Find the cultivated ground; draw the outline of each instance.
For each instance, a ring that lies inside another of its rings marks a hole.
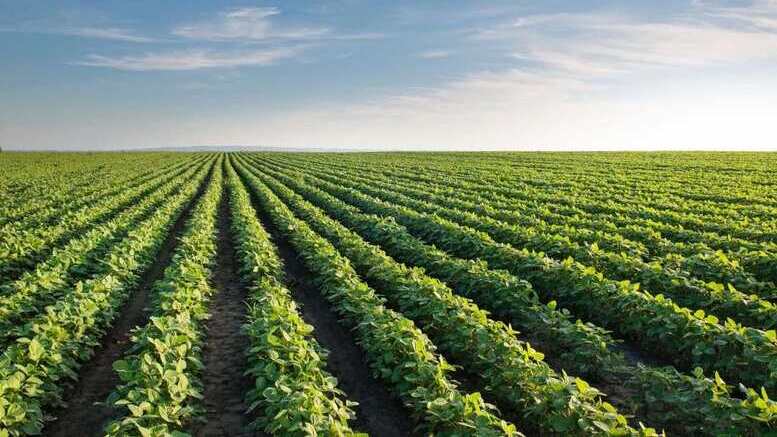
[[[0,436],[149,435],[243,436],[256,435],[646,435],[769,435],[777,430],[777,276],[777,155],[724,153],[160,153],[62,154],[0,153],[0,419]]]

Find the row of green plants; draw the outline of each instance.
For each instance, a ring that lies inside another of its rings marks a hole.
[[[315,340],[312,327],[303,320],[289,290],[284,287],[282,262],[266,230],[262,227],[252,206],[249,195],[230,164],[227,168],[227,181],[232,222],[231,229],[241,263],[240,274],[250,287],[248,315],[244,329],[249,337],[251,346],[245,355],[248,362],[247,373],[256,380],[246,396],[251,409],[260,411],[254,426],[272,435],[289,436],[331,435],[336,436],[355,435],[349,423],[354,418],[353,405],[337,387],[337,381],[326,369],[327,352]]]
[[[262,168],[263,172],[277,177],[309,201],[322,208],[333,217],[374,243],[380,245],[399,261],[424,268],[426,272],[448,283],[457,293],[471,298],[481,306],[526,331],[531,339],[538,339],[542,350],[561,361],[565,369],[601,380],[614,379],[633,391],[630,401],[634,403],[639,417],[645,417],[650,424],[685,435],[761,435],[777,425],[777,404],[766,397],[748,390],[745,401],[736,397],[736,388],[725,384],[719,376],[707,378],[698,370],[691,375],[682,375],[672,368],[655,368],[629,365],[621,354],[614,352],[615,342],[599,328],[570,320],[568,313],[556,311],[554,301],[548,306],[541,304],[530,284],[504,271],[490,270],[485,263],[450,257],[444,252],[417,239],[392,219],[362,213],[357,209],[316,188]]]
[[[683,270],[700,279],[724,284],[730,283],[740,290],[764,296],[774,297],[776,285],[768,279],[770,275],[762,275],[756,259],[767,245],[752,243],[749,247],[757,249],[737,252],[714,250],[703,243],[676,243],[665,238],[652,227],[641,226],[632,221],[620,219],[617,225],[605,218],[603,214],[583,215],[578,211],[572,216],[547,212],[543,207],[531,207],[515,199],[484,192],[479,186],[473,186],[467,194],[458,189],[447,188],[436,194],[445,195],[454,194],[458,197],[476,203],[486,195],[489,200],[490,211],[502,214],[493,217],[508,222],[524,223],[537,227],[539,231],[551,234],[558,233],[563,234],[571,228],[574,232],[569,237],[578,242],[594,242],[602,249],[615,252],[627,252],[632,258],[644,256],[645,260],[663,267],[664,273],[679,270]],[[704,288],[704,284],[696,282],[695,286]],[[693,232],[682,228],[679,232]],[[703,237],[711,236],[707,232]],[[766,282],[758,278],[766,278]],[[542,216],[544,220],[536,219]],[[730,237],[724,239],[727,243]]]
[[[0,155],[0,161],[7,172],[7,176],[0,181],[0,200],[9,200],[10,196],[30,194],[35,195],[42,195],[46,190],[42,187],[50,182],[56,185],[67,177],[73,182],[72,188],[76,188],[85,182],[83,177],[86,170],[105,162],[104,157],[92,157],[85,159],[79,159],[74,155],[67,155],[39,154],[35,156],[31,154],[11,153]]]
[[[365,195],[357,191],[314,178],[309,174],[299,176],[312,180],[314,184],[370,213],[394,217],[415,235],[457,256],[472,259],[479,258],[488,262],[491,267],[505,269],[530,282],[546,301],[553,300],[585,318],[635,341],[643,348],[674,363],[681,371],[700,367],[710,372],[719,371],[724,378],[751,386],[764,386],[771,391],[777,383],[777,338],[774,331],[764,331],[744,327],[730,320],[721,323],[716,317],[704,314],[701,310],[694,312],[678,306],[669,299],[640,291],[637,284],[607,280],[601,274],[570,259],[559,262],[538,253],[517,249],[494,241],[486,234],[436,216],[425,214]]]
[[[17,336],[16,326],[23,325],[24,321],[40,313],[42,309],[60,299],[72,288],[73,282],[105,271],[109,267],[100,260],[110,248],[133,230],[137,223],[146,219],[170,196],[174,195],[182,189],[179,179],[174,178],[108,222],[98,225],[83,235],[68,242],[61,250],[57,250],[43,263],[36,266],[35,270],[26,272],[17,280],[0,287],[0,346],[7,346],[10,341]],[[199,168],[193,168],[179,176],[184,180],[202,173]]]
[[[70,180],[63,181],[57,184],[47,181],[39,181],[40,189],[46,189],[45,193],[26,194],[24,198],[0,208],[0,231],[3,235],[31,231],[38,227],[55,224],[64,216],[80,210],[101,200],[135,188],[162,175],[185,169],[189,165],[183,160],[149,169],[147,163],[144,170],[131,166],[126,168],[120,165],[106,167],[104,177],[80,187],[77,182]],[[93,180],[95,175],[83,169],[83,173],[88,174]],[[80,179],[77,174],[71,178]]]
[[[149,436],[182,435],[191,422],[201,411],[202,386],[199,377],[202,371],[201,350],[205,335],[203,323],[208,316],[208,302],[213,289],[209,283],[210,269],[216,257],[217,214],[223,191],[222,157],[217,160],[206,190],[193,209],[175,249],[171,263],[165,269],[163,277],[152,286],[152,312],[149,322],[132,333],[130,353],[112,364],[121,381],[106,401],[118,410],[121,416],[108,424],[105,431],[108,436]]]
[[[479,185],[439,186],[439,179],[429,178],[425,181],[389,172],[382,172],[386,177],[371,176],[351,167],[348,175],[358,175],[374,182],[385,183],[388,176],[392,187],[410,196],[418,196],[420,190],[425,197],[433,196],[455,202],[459,207],[509,223],[520,225],[530,233],[552,236],[561,235],[578,244],[574,246],[574,251],[581,260],[592,255],[604,256],[604,269],[613,263],[624,262],[617,256],[626,257],[625,269],[614,268],[612,274],[637,276],[641,274],[645,284],[651,287],[671,284],[680,292],[715,296],[725,284],[731,284],[739,290],[775,299],[777,288],[774,283],[760,280],[742,265],[743,260],[757,273],[761,263],[752,258],[766,256],[762,251],[728,254],[721,250],[713,250],[702,243],[693,244],[675,243],[662,237],[654,230],[629,223],[625,226],[617,226],[599,216],[587,217],[577,214],[571,216],[550,212],[544,203],[534,200],[530,202],[491,193]],[[555,245],[552,240],[546,247],[560,251],[569,251],[568,247],[556,247],[566,243],[562,241]],[[751,299],[739,293],[732,292],[736,298]],[[602,251],[615,252],[608,255]],[[709,285],[702,281],[715,282]],[[594,246],[598,250],[587,250]],[[655,271],[655,277],[648,269]],[[776,254],[771,260],[777,261]],[[756,275],[764,278],[769,275]],[[557,256],[575,256],[561,254]],[[657,284],[648,283],[655,280]]]
[[[377,247],[368,243],[280,184],[263,177],[263,182],[271,187],[294,212],[320,235],[328,239],[341,253],[349,258],[354,268],[404,314],[419,324],[441,350],[483,381],[484,389],[505,406],[522,413],[524,425],[542,434],[571,435],[656,435],[653,430],[642,428],[638,431],[629,427],[626,418],[618,413],[614,407],[602,400],[599,392],[582,379],[556,374],[543,360],[543,356],[526,343],[518,340],[511,328],[500,322],[496,322],[469,300],[455,294],[441,282],[425,275],[422,270],[409,268],[396,262]]]
[[[99,224],[109,220],[125,209],[138,202],[156,189],[163,185],[168,181],[178,177],[186,171],[186,166],[175,170],[173,174],[162,173],[134,188],[123,190],[114,196],[103,198],[78,210],[62,215],[54,225],[37,227],[29,230],[13,231],[0,236],[0,241],[4,241],[0,249],[0,276],[6,278],[19,276],[25,271],[32,268],[47,257],[53,248],[57,247],[59,242],[76,236]]]
[[[598,231],[597,237],[605,236],[599,243],[605,248],[609,240],[614,245],[608,249],[617,251],[628,247],[630,255],[649,247],[654,258],[658,258],[669,266],[677,263],[670,255],[679,253],[685,257],[693,257],[687,267],[696,267],[696,273],[703,273],[705,279],[721,282],[728,280],[748,292],[759,293],[773,291],[773,284],[764,284],[763,281],[775,281],[777,277],[774,270],[767,267],[765,261],[777,259],[777,245],[770,243],[759,243],[697,230],[647,219],[627,217],[622,214],[613,214],[600,210],[584,210],[579,207],[579,194],[573,202],[561,202],[565,194],[554,191],[552,196],[540,191],[528,191],[517,188],[515,183],[503,186],[485,183],[476,177],[457,179],[445,174],[419,174],[418,170],[394,169],[377,172],[389,176],[396,182],[406,181],[410,184],[445,182],[446,190],[460,196],[464,193],[480,197],[486,196],[494,202],[493,206],[500,210],[512,210],[525,211],[555,225],[575,228],[579,233],[591,229]],[[725,256],[732,262],[725,262],[713,249],[725,250]],[[617,239],[610,235],[619,235],[631,240]],[[338,166],[334,163],[327,163],[327,167]],[[634,242],[638,242],[642,245],[635,247]],[[677,239],[679,243],[667,239]],[[712,249],[705,244],[710,243]]]
[[[615,211],[586,204],[577,200],[573,202],[560,202],[564,196],[552,196],[528,195],[506,187],[496,194],[488,185],[473,184],[472,189],[488,195],[502,195],[510,202],[520,199],[542,202],[560,213],[561,217],[580,219],[585,216],[586,221],[595,223],[603,221],[615,225],[616,231],[631,239],[642,242],[653,249],[655,254],[662,256],[679,253],[685,256],[703,255],[713,261],[711,270],[714,271],[714,260],[710,254],[710,249],[724,250],[727,258],[739,263],[761,280],[774,281],[777,276],[773,271],[764,270],[760,261],[767,252],[772,260],[777,259],[777,245],[772,242],[753,241],[735,236],[733,232],[723,232],[719,233],[701,230],[688,223],[667,222],[648,217],[647,218],[630,216],[618,205]],[[723,212],[731,209],[732,204],[718,205],[717,210]],[[739,286],[753,285],[755,293],[758,287],[746,281],[739,282]],[[742,218],[736,222],[749,223],[750,219]],[[748,212],[753,208],[753,204],[747,204]],[[720,217],[722,223],[732,221]],[[583,223],[569,223],[573,226],[579,226]],[[668,238],[673,244],[664,244]]]
[[[710,179],[702,177],[677,183],[671,194],[664,189],[672,178],[689,174],[681,169],[671,169],[660,176],[649,172],[625,178],[592,165],[565,167],[557,160],[552,159],[535,167],[525,159],[514,161],[507,159],[491,160],[446,158],[430,163],[426,160],[420,169],[415,160],[378,159],[378,165],[355,156],[355,160],[347,158],[337,161],[359,166],[370,165],[373,169],[380,166],[397,168],[407,174],[416,174],[420,170],[448,180],[464,180],[476,183],[486,182],[497,187],[514,187],[531,192],[541,198],[557,192],[568,204],[571,197],[580,196],[585,200],[616,206],[623,205],[640,209],[644,208],[658,214],[666,212],[684,215],[691,221],[706,220],[718,220],[720,224],[734,224],[748,217],[756,226],[748,231],[758,234],[774,227],[767,222],[763,223],[758,219],[773,217],[776,201],[769,197],[769,192],[762,189],[766,173],[761,173],[761,180],[751,184],[747,174],[740,174],[730,179],[712,199],[704,199],[691,193],[695,189],[712,186]],[[743,188],[755,195],[737,199],[732,193],[741,193]],[[467,161],[467,173],[460,173],[461,161]],[[736,184],[740,191],[733,190],[729,184]],[[305,161],[309,161],[307,157],[298,157]]]
[[[177,195],[168,199],[167,203],[146,220],[137,224],[136,229],[125,239],[116,245],[106,257],[105,262],[110,268],[105,274],[75,284],[74,289],[40,315],[28,321],[21,330],[22,336],[0,356],[0,422],[0,428],[11,436],[34,435],[40,434],[47,416],[43,408],[61,403],[65,390],[77,377],[77,370],[89,358],[129,295],[139,283],[141,274],[152,265],[168,233],[198,188],[196,180],[182,181],[186,188]]]
[[[516,326],[531,332],[534,339],[545,345],[546,355],[570,364],[564,368],[578,375],[599,380],[602,376],[601,371],[609,366],[610,353],[608,349],[615,341],[608,332],[591,324],[573,320],[568,313],[542,303],[530,284],[504,271],[491,270],[485,262],[451,257],[446,253],[414,237],[392,218],[363,213],[357,208],[317,188],[266,167],[260,167],[263,173],[273,176],[347,227],[356,231],[364,238],[380,246],[400,262],[424,268],[426,272],[445,281],[458,293],[470,298],[485,309]]]
[[[743,216],[735,211],[736,203],[729,200],[722,202],[702,202],[687,198],[684,193],[691,187],[703,186],[705,182],[680,186],[678,190],[679,196],[673,195],[667,196],[649,189],[658,181],[641,178],[633,181],[640,184],[640,190],[624,190],[620,183],[608,184],[607,177],[600,175],[589,176],[591,168],[578,172],[583,177],[575,181],[571,172],[550,165],[540,170],[541,174],[534,177],[522,167],[519,174],[500,163],[488,168],[470,168],[465,176],[449,171],[455,164],[442,170],[449,178],[461,178],[485,185],[502,188],[517,187],[540,199],[558,195],[560,203],[585,207],[603,208],[611,212],[618,211],[626,215],[677,224],[689,228],[735,236],[756,241],[769,241],[773,238],[774,224],[768,220],[759,220],[758,216],[752,216],[754,202],[759,201],[771,211],[767,218],[774,214],[774,202],[765,201],[764,190],[760,190],[760,199],[749,198],[741,209],[749,215]],[[731,182],[741,185],[748,185],[741,174]],[[753,218],[748,222],[741,219],[746,217]]]
[[[516,179],[537,186],[547,186],[561,190],[573,190],[581,184],[601,181],[599,185],[591,186],[591,191],[605,193],[625,186],[633,189],[622,191],[629,196],[654,195],[662,199],[666,197],[699,205],[722,203],[732,204],[737,209],[750,204],[775,207],[777,203],[774,194],[762,191],[764,186],[773,186],[771,175],[774,158],[769,153],[753,154],[729,153],[606,153],[547,153],[521,152],[513,153],[498,152],[494,153],[455,153],[437,154],[433,153],[399,154],[378,156],[372,162],[393,164],[400,162],[412,165],[419,157],[427,166],[430,160],[436,169],[449,170],[464,162],[475,172],[485,172],[506,177],[526,176]],[[369,155],[351,155],[355,160],[364,161]],[[728,185],[736,182],[741,183],[735,187]],[[644,184],[634,188],[635,183]],[[679,209],[685,205],[675,205]]]
[[[697,207],[708,205],[714,208],[718,203],[732,204],[732,211],[749,210],[749,205],[777,207],[777,200],[772,193],[764,192],[763,187],[774,185],[771,179],[771,171],[774,161],[770,154],[669,153],[660,155],[661,164],[656,165],[660,154],[611,154],[611,158],[601,159],[599,153],[583,157],[584,153],[574,156],[584,158],[573,165],[561,168],[552,160],[545,160],[544,166],[538,171],[540,175],[552,174],[556,181],[565,181],[568,173],[576,175],[575,182],[587,182],[593,180],[602,180],[603,184],[592,189],[605,193],[610,190],[644,181],[646,186],[638,186],[639,190],[627,190],[629,194],[657,195],[663,199],[666,194],[680,202],[674,207],[679,209],[685,206],[682,202],[692,203]],[[518,171],[523,171],[525,159],[511,159]],[[606,165],[591,165],[592,161]],[[741,183],[734,188],[731,184],[737,182]]]
[[[737,251],[732,251],[731,241],[727,238],[703,233],[691,243],[671,241],[656,230],[662,225],[651,227],[627,220],[620,220],[617,225],[603,215],[587,215],[583,214],[565,215],[551,212],[541,206],[531,206],[524,202],[499,195],[488,194],[492,211],[507,212],[501,219],[508,221],[519,219],[523,223],[538,227],[549,233],[557,233],[573,227],[578,242],[595,242],[600,248],[614,252],[626,252],[631,256],[641,258],[648,262],[656,262],[666,270],[682,270],[701,280],[734,285],[738,290],[766,297],[773,297],[776,288],[770,277],[759,268],[758,258],[766,254],[764,244],[748,243],[749,250],[740,246],[733,246]],[[479,187],[472,187],[473,193],[457,192],[458,196],[469,201],[475,201],[483,195],[475,193]],[[715,250],[702,241],[719,241]],[[668,232],[670,236],[675,232],[689,233],[693,230],[680,229]],[[436,190],[439,195],[447,194],[452,188]]]
[[[626,250],[630,255],[639,255],[647,261],[658,261],[667,266],[678,265],[678,260],[671,255],[682,255],[681,259],[689,258],[681,265],[702,279],[720,282],[729,282],[743,290],[755,293],[767,291],[775,286],[759,280],[740,263],[752,257],[751,251],[759,252],[769,245],[739,240],[679,227],[673,227],[650,221],[647,225],[623,217],[603,214],[591,215],[577,208],[567,207],[564,214],[551,211],[547,203],[536,199],[524,200],[490,191],[488,186],[484,187],[474,184],[464,184],[434,189],[439,194],[454,193],[464,200],[474,201],[485,195],[489,198],[492,207],[499,211],[521,212],[520,218],[524,223],[536,226],[547,226],[549,232],[555,233],[567,227],[572,227],[589,241],[595,241],[604,249],[618,252]],[[694,232],[697,238],[681,237],[684,242],[676,242],[663,237],[662,232],[670,236],[675,234],[686,235]],[[705,239],[713,242],[716,249],[704,244]]]
[[[355,272],[348,261],[327,241],[311,230],[306,223],[296,218],[262,182],[239,166],[238,171],[263,209],[296,250],[305,266],[314,274],[315,283],[345,324],[352,327],[375,375],[390,386],[420,423],[421,431],[441,436],[460,435],[494,436],[499,435],[518,435],[514,425],[506,422],[498,417],[494,408],[484,402],[479,393],[463,393],[451,378],[454,367],[436,353],[434,344],[408,319],[384,306],[383,301]]]
[[[695,279],[685,272],[666,268],[656,261],[647,263],[626,253],[615,253],[604,250],[595,243],[589,245],[576,243],[586,239],[578,236],[576,228],[568,228],[561,234],[546,233],[543,229],[515,224],[518,220],[512,219],[508,222],[499,220],[513,216],[490,206],[489,200],[481,196],[476,202],[457,200],[454,195],[436,195],[417,188],[398,189],[393,181],[372,182],[369,186],[363,178],[350,174],[346,177],[328,179],[363,191],[373,196],[392,196],[395,203],[423,212],[432,213],[487,233],[495,240],[515,247],[539,251],[555,259],[573,258],[577,261],[595,268],[611,279],[638,282],[648,291],[660,293],[671,298],[679,305],[694,309],[702,309],[721,318],[730,317],[746,325],[761,329],[771,329],[777,326],[777,307],[766,300],[739,292],[731,285],[725,286],[720,283],[709,283]]]
[[[156,165],[149,169],[147,156],[141,159],[124,159],[117,163],[113,160],[103,162],[105,157],[100,157],[98,162],[90,162],[82,156],[72,161],[60,155],[57,159],[58,164],[53,170],[41,164],[39,159],[32,164],[13,166],[4,166],[4,180],[13,186],[0,190],[0,230],[11,224],[28,228],[55,221],[65,211],[76,209],[92,203],[102,197],[113,195],[121,189],[129,188],[160,171],[171,171],[175,167],[185,165],[185,160],[175,156],[161,157],[155,161]],[[95,177],[95,171],[99,171],[99,178]]]

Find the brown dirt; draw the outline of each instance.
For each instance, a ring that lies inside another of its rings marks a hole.
[[[257,434],[249,429],[252,417],[245,402],[246,392],[254,384],[250,377],[243,375],[246,368],[245,354],[249,347],[249,339],[240,328],[246,319],[246,305],[247,289],[241,281],[236,264],[236,254],[230,234],[231,219],[227,197],[225,193],[220,206],[218,221],[218,245],[217,262],[213,270],[212,281],[216,291],[210,303],[209,311],[210,317],[206,324],[207,335],[202,360],[205,366],[202,377],[206,423],[195,427],[194,436],[230,437],[235,436],[252,436]]]
[[[204,191],[210,176],[200,186],[197,192],[175,222],[157,255],[156,262],[143,274],[135,292],[130,295],[129,300],[120,311],[118,318],[101,340],[102,347],[96,350],[94,357],[79,370],[80,379],[65,397],[66,407],[54,412],[55,419],[44,428],[43,435],[61,437],[73,437],[100,436],[106,423],[116,416],[116,411],[108,405],[103,404],[111,392],[120,382],[118,375],[113,371],[112,364],[126,353],[131,345],[130,340],[132,328],[147,324],[150,315],[147,307],[150,302],[152,285],[163,277],[164,271],[171,260],[178,242],[178,238],[181,233],[193,207]]]
[[[338,322],[338,318],[313,282],[312,273],[300,262],[294,250],[279,232],[265,212],[257,208],[262,224],[270,233],[284,263],[286,283],[294,298],[300,305],[300,309],[303,319],[314,327],[314,335],[319,344],[330,352],[327,362],[327,369],[338,379],[338,387],[345,392],[347,399],[359,403],[354,409],[356,413],[354,428],[372,435],[384,437],[416,435],[413,431],[415,422],[401,403],[388,389],[383,382],[375,378],[372,374],[363,352],[358,346],[352,333]]]

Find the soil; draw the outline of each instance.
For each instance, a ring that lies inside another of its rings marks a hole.
[[[629,400],[634,394],[631,390],[625,387],[621,379],[624,375],[609,375],[608,377],[591,380],[597,388],[607,395],[607,399],[626,412],[634,409]],[[655,366],[670,365],[667,360],[645,354],[632,344],[625,342],[621,342],[611,347],[613,351],[622,353],[626,364],[633,366],[640,364]],[[487,384],[477,375],[466,371],[465,367],[458,366],[452,377],[460,383],[460,390],[467,392],[473,392],[480,391]],[[515,411],[497,402],[486,393],[481,393],[485,401],[500,406],[501,415],[505,419],[519,424],[523,422]],[[553,369],[560,374],[564,367],[564,362],[553,355],[546,355],[545,361]],[[518,339],[528,342],[539,351],[543,350],[543,343],[536,338],[519,331]],[[491,313],[490,317],[508,324],[512,321],[509,318]],[[380,290],[378,286],[370,281],[366,281],[373,289]],[[447,360],[455,365],[455,361]],[[455,290],[454,286],[450,287]]]
[[[627,362],[632,365],[642,364],[652,366],[667,366],[672,365],[671,359],[654,355],[649,355],[640,349],[637,345],[633,344],[628,340],[624,340],[612,348],[613,351],[620,352],[623,354]],[[495,317],[494,315],[491,316],[509,324],[509,320],[503,317]],[[434,243],[429,241],[424,240],[425,243],[429,244]],[[561,366],[561,363],[555,363],[556,365]],[[451,288],[456,288],[452,286]]]
[[[202,378],[204,389],[205,423],[195,428],[194,436],[222,437],[259,435],[248,428],[253,419],[245,401],[247,389],[253,386],[251,378],[242,374],[246,369],[245,353],[249,348],[249,340],[241,328],[246,319],[246,309],[247,288],[241,281],[237,266],[237,261],[230,230],[231,220],[228,201],[225,193],[220,206],[218,219],[217,262],[212,271],[212,281],[215,291],[209,307],[210,318],[206,323],[207,336],[202,356],[204,367]]]
[[[286,278],[286,284],[300,308],[303,319],[314,327],[314,335],[319,344],[330,352],[327,362],[327,370],[338,379],[338,386],[346,395],[347,399],[358,402],[359,406],[353,407],[357,417],[353,424],[354,428],[372,435],[384,437],[417,435],[413,430],[415,422],[401,403],[387,388],[383,383],[371,374],[369,365],[362,350],[358,346],[353,334],[338,322],[338,318],[313,282],[311,272],[299,261],[294,250],[278,231],[266,213],[257,208],[262,224],[273,237],[273,241],[283,261]]]
[[[147,324],[150,316],[148,307],[151,297],[151,289],[154,283],[163,277],[164,271],[171,260],[183,229],[193,207],[204,192],[210,177],[206,177],[197,192],[173,225],[158,254],[155,262],[141,277],[139,284],[119,313],[117,320],[104,336],[101,342],[102,347],[96,350],[94,357],[79,370],[80,379],[65,397],[66,407],[54,412],[55,420],[48,424],[44,430],[43,435],[56,437],[87,436],[101,436],[105,425],[116,416],[116,411],[110,406],[103,403],[112,391],[121,381],[112,367],[113,362],[123,357],[131,345],[130,339],[133,327]]]
[[[654,367],[671,366],[672,364],[670,360],[664,359],[657,355],[646,355],[639,347],[627,340],[624,341],[613,346],[611,349],[617,352],[621,352],[630,366],[634,366],[641,364]]]
[[[488,386],[488,382],[479,374],[469,371],[466,366],[449,356],[438,350],[437,353],[443,357],[447,363],[453,365],[455,369],[448,377],[458,384],[458,390],[464,394],[479,393],[484,402],[497,407],[499,417],[509,422],[522,425],[522,431],[530,431],[526,426],[523,420],[515,409],[503,404],[491,396],[493,395],[483,389]],[[386,297],[384,293],[384,289],[377,283],[362,276],[362,280],[366,282],[377,294]],[[401,308],[393,304],[391,300],[387,298],[386,307],[398,313],[402,314]],[[417,327],[423,332],[423,327],[417,324]]]

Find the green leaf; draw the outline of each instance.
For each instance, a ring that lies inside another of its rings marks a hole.
[[[30,359],[34,361],[38,361],[42,356],[44,352],[44,348],[41,345],[36,339],[32,339],[28,346],[29,355]]]

